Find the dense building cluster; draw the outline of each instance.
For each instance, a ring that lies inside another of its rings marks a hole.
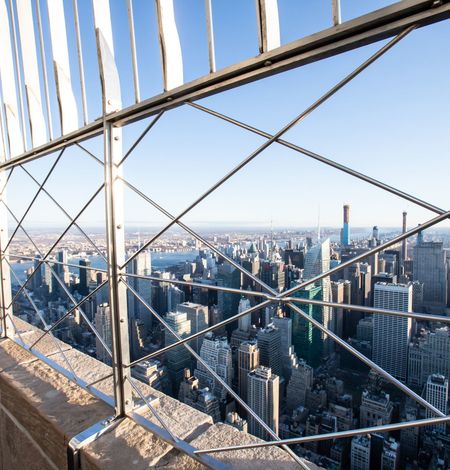
[[[417,238],[369,256],[295,291],[303,317],[280,302],[257,310],[258,296],[208,289],[210,285],[257,292],[263,289],[255,279],[242,273],[214,251],[193,242],[191,259],[160,268],[152,267],[153,252],[143,250],[127,267],[127,282],[163,319],[168,329],[129,291],[128,296],[128,315],[131,359],[136,360],[250,309],[248,314],[197,337],[188,343],[191,350],[179,345],[132,368],[132,376],[212,416],[215,421],[223,421],[263,439],[271,439],[267,427],[283,438],[299,437],[412,420],[433,416],[375,373],[306,319],[312,318],[343,339],[394,377],[406,384],[442,412],[447,413],[450,369],[450,329],[443,323],[345,308],[349,304],[362,307],[447,316],[449,311],[447,251],[441,241],[426,240],[421,232]],[[247,236],[214,235],[211,240],[215,247],[278,293],[294,287],[380,245],[384,240],[376,226],[370,236],[351,241],[349,209],[347,204],[344,208],[344,223],[338,239],[308,233]],[[79,259],[79,269],[70,269],[68,249],[61,249],[49,263],[44,263],[30,279],[29,288],[46,321],[51,324],[59,320],[71,306],[65,291],[69,291],[77,301],[88,297],[80,309],[99,332],[100,339],[88,330],[85,317],[77,309],[54,330],[58,337],[106,363],[111,361],[104,344],[111,347],[112,337],[107,287],[92,293],[107,277],[93,256]],[[396,432],[318,441],[295,446],[294,451],[325,468],[346,469],[448,468],[450,464],[450,437],[444,424],[423,428],[411,428]],[[40,325],[22,294],[15,301],[15,313],[30,323]],[[258,415],[259,421],[231,394],[230,389]],[[315,301],[333,302],[343,307],[317,305]],[[40,264],[37,257],[29,272]],[[130,254],[140,247],[130,246]]]

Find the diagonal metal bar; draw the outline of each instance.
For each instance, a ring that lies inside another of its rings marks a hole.
[[[272,441],[224,447],[217,448],[196,450],[195,454],[213,453],[220,452],[262,448],[263,447],[280,446],[284,444],[289,445],[304,444],[304,443],[352,437],[360,435],[366,435],[374,433],[378,433],[382,434],[387,432],[408,429],[414,427],[421,427],[433,425],[450,423],[450,416],[438,418],[430,418],[377,426],[322,434],[318,435],[307,436],[296,438],[285,439],[278,441]]]
[[[148,133],[159,120],[163,114],[165,110],[161,110],[156,116],[148,125],[141,134],[131,146],[117,165],[118,167],[122,165]]]
[[[316,153],[285,140],[276,138],[276,142],[295,151],[334,168],[393,194],[421,207],[425,208],[438,214],[443,214],[445,210],[398,189],[378,180]],[[221,113],[194,102],[187,102],[188,105],[232,124],[268,139],[272,138],[273,135]]]
[[[61,262],[54,259],[51,260],[52,264],[53,264],[70,267],[78,269],[82,269],[92,271],[98,272],[107,273],[106,269],[97,268],[90,266],[83,266],[75,264]],[[15,254],[10,253],[9,256],[11,258],[15,258],[19,259],[33,261],[38,260],[41,258],[34,256],[34,257]],[[5,205],[9,212],[9,207]]]
[[[71,216],[53,196],[43,187],[42,190],[55,204],[64,214],[68,218],[70,222],[73,222],[73,226],[77,228],[80,232],[92,246],[102,259],[107,263],[107,259],[106,258],[101,251],[94,242],[89,236],[81,227],[78,223],[74,222]],[[22,170],[27,173],[28,176],[38,185],[40,184],[33,175],[25,168],[21,166]]]
[[[102,166],[104,165],[103,161],[95,155],[85,147],[81,144],[79,142],[75,142],[75,145],[82,150],[89,156]]]
[[[335,273],[357,262],[367,258],[391,246],[396,244],[405,239],[417,233],[437,224],[442,221],[450,217],[450,211],[449,211],[427,221],[415,228],[405,232],[384,243],[361,254],[356,256],[351,259],[332,268],[325,272],[313,277],[286,291],[278,295],[278,297],[286,297],[303,288]]]
[[[24,286],[29,282],[36,272],[41,266],[48,257],[66,234],[70,229],[74,223],[70,223],[48,250],[44,257],[40,261],[28,277],[24,285]],[[79,212],[74,218],[74,222],[79,218],[95,198],[104,188],[104,182],[100,186],[90,198]],[[23,288],[22,286],[15,295],[11,301],[7,308],[8,308],[12,305],[16,298],[22,292]],[[5,250],[3,250],[2,258],[5,259]]]
[[[123,367],[132,367],[137,364],[141,362],[158,356],[178,346],[189,342],[209,332],[213,331],[237,320],[242,317],[247,315],[253,312],[261,309],[271,304],[275,300],[266,300],[246,310],[220,322],[214,325],[208,327],[200,331],[178,341],[170,345],[166,346],[162,348],[157,351],[148,354],[139,359],[133,361],[129,364]]]
[[[165,347],[164,352],[172,348],[196,338],[220,326],[224,326],[253,311],[264,307],[276,300],[280,301],[284,298],[297,291],[326,277],[351,265],[356,262],[366,258],[387,248],[405,239],[450,217],[450,211],[425,222],[419,226],[404,233],[370,250],[321,274],[301,283],[297,286],[290,289],[282,293],[278,294],[272,289],[270,289],[276,298],[264,301],[258,305],[225,320],[219,323],[194,334],[189,337]],[[156,356],[154,352],[137,361],[132,361],[131,366],[141,361]]]
[[[127,0],[128,25],[129,31],[132,62],[133,72],[133,79],[135,99],[135,103],[139,103],[140,99],[139,74],[138,72],[137,57],[136,47],[135,28],[134,23],[133,4],[133,0]]]
[[[93,333],[98,338],[102,345],[109,354],[112,355],[110,349],[106,343],[82,309],[81,310],[80,306],[83,302],[77,302],[68,289],[63,280],[59,277],[58,273],[54,270],[52,262],[44,261],[48,266],[52,274],[56,279],[58,283],[64,291],[74,306],[78,306],[74,308],[78,309],[81,315],[86,322]],[[24,228],[21,224],[20,227],[32,244],[37,252],[42,257],[43,255],[37,246],[32,238]],[[5,259],[8,264],[11,267],[10,263]],[[25,288],[24,293],[28,292]],[[84,300],[90,297],[86,296]],[[103,284],[107,284],[106,280]],[[67,312],[64,316],[68,316]],[[15,273],[13,273],[16,278],[17,279]],[[91,292],[90,296],[93,294]],[[48,328],[46,325],[46,330]]]
[[[132,388],[136,393],[144,402],[153,414],[158,421],[171,437],[174,442],[178,442],[179,438],[174,435],[171,431],[169,427],[162,418],[155,408],[136,385],[134,384],[132,379],[125,375],[125,380],[128,380]]]
[[[86,385],[86,389],[87,388],[91,387],[109,378],[111,378],[115,375],[112,373],[111,373],[107,375],[95,380],[96,381],[91,382]]]
[[[446,415],[439,410],[423,398],[417,394],[374,362],[362,354],[338,336],[315,319],[307,314],[297,306],[290,302],[286,304],[304,319],[312,324],[349,352],[366,364],[370,368],[374,370],[389,382],[401,390],[415,401],[439,416],[444,417]]]
[[[128,264],[157,239],[174,225],[178,220],[184,216],[224,183],[244,167],[292,128],[304,119],[363,71],[400,41],[413,30],[415,29],[415,25],[409,27],[399,34],[380,49],[323,95],[274,135],[249,155],[205,192],[193,202],[168,224],[149,240],[143,244],[143,246],[127,259],[122,268]]]
[[[4,191],[5,191],[9,181],[12,175],[14,168],[15,167],[13,167],[6,178],[5,182],[4,183],[3,187],[0,193],[0,199],[3,195]]]
[[[263,292],[219,286],[208,284],[196,283],[198,282],[183,281],[175,279],[164,279],[159,277],[147,275],[141,275],[130,273],[123,273],[122,276],[125,277],[131,277],[151,281],[162,283],[167,283],[176,285],[180,285],[188,287],[197,287],[203,289],[212,290],[216,291],[248,296],[258,297],[262,297],[268,299],[276,299],[275,297]],[[297,300],[296,298],[293,299]],[[450,322],[450,316],[449,319]]]
[[[108,279],[100,284],[91,292],[67,311],[64,315],[55,322],[52,326],[42,333],[42,334],[30,347],[30,349],[38,343],[49,333],[58,327],[66,318],[72,314],[84,303],[95,294],[108,283]]]
[[[254,417],[257,422],[270,434],[272,438],[279,440],[280,438],[239,395],[235,393],[233,389],[216,373],[202,357],[193,350],[194,349],[185,342],[183,345],[197,361],[201,363],[207,370],[227,391],[250,415]],[[121,279],[127,287],[128,289],[141,303],[153,316],[157,318],[162,325],[178,340],[182,339],[175,330],[173,330],[169,324],[140,296],[136,290],[135,290],[125,281]],[[286,446],[282,446],[284,450],[286,450],[291,457],[304,468],[309,469],[294,452]]]
[[[251,279],[265,290],[273,293],[270,287],[260,279],[241,266],[241,265],[220,251],[212,244],[200,235],[177,219],[176,224],[187,232],[196,239],[202,243],[215,253],[241,272],[241,273]],[[175,217],[162,207],[133,185],[123,178],[119,177],[126,185],[147,202],[170,219],[175,221]]]
[[[43,189],[44,186],[50,177],[60,160],[66,148],[63,148],[58,155],[46,176],[42,183],[39,186],[39,188],[22,216],[20,220],[20,224],[22,224],[25,218],[29,212],[37,198]],[[13,232],[9,240],[4,249],[6,251],[17,232],[19,226],[17,226]]]
[[[77,382],[79,378],[76,373],[75,373],[71,364],[61,347],[58,341],[53,334],[50,334],[52,340],[57,347],[65,362],[69,368],[74,377]],[[28,292],[26,288],[23,291],[29,302],[32,306],[39,318],[43,325],[45,330],[48,330],[48,325],[40,311],[37,307],[34,301]],[[9,261],[5,259],[6,262],[9,266],[11,272],[16,280],[20,286],[22,285],[18,277],[15,273]]]
[[[285,297],[281,299],[284,302],[298,302],[298,303],[315,305],[342,309],[346,310],[362,312],[370,314],[378,314],[403,317],[406,318],[413,318],[419,320],[434,322],[450,323],[450,317],[441,315],[423,314],[412,312],[402,312],[394,310],[376,308],[350,304],[305,299],[296,297]]]

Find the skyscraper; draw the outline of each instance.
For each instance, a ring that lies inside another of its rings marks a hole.
[[[449,388],[448,379],[441,375],[437,374],[429,375],[426,385],[425,396],[426,394],[426,400],[436,408],[445,414],[447,414],[447,407]],[[438,431],[444,433],[446,429],[446,425],[444,422],[443,424],[435,425],[432,428]],[[426,418],[432,418],[437,416],[427,408],[426,413]]]
[[[375,314],[373,326],[373,360],[385,370],[395,377],[406,383],[407,376],[408,360],[408,347],[411,339],[412,323],[412,319],[398,316]],[[376,283],[374,293],[374,307],[383,309],[387,309],[405,312],[412,312],[412,285]]]
[[[101,337],[104,341],[106,345],[110,348],[112,347],[112,332],[110,306],[106,303],[98,305],[95,317],[95,327]],[[96,357],[102,362],[108,364],[112,364],[111,358],[99,339],[96,336]]]
[[[178,394],[179,385],[183,379],[184,375],[184,369],[186,368],[190,369],[191,363],[191,359],[189,351],[188,351],[183,344],[167,351],[166,355],[167,361],[167,365],[172,386],[173,393],[176,397]],[[191,333],[191,323],[188,319],[186,313],[178,312],[168,312],[165,318],[166,321],[174,332],[178,334],[181,338],[188,337]],[[167,329],[165,329],[165,346],[170,345],[178,341],[176,337]]]
[[[313,370],[303,359],[299,359],[299,361],[295,355],[294,363],[291,368],[291,376],[287,388],[287,407],[290,412],[300,405],[305,406],[307,393],[312,388],[313,380]]]
[[[418,237],[418,241],[414,248],[413,257],[413,280],[418,281],[424,284],[423,293],[423,302],[425,307],[431,308],[436,307],[441,308],[446,306],[447,298],[447,273],[446,256],[442,242],[424,242],[422,237]]]
[[[356,436],[352,438],[351,445],[351,470],[370,470],[370,461],[371,439],[370,435],[366,436]]]
[[[248,398],[248,374],[260,366],[260,352],[256,342],[243,342],[238,349],[238,390],[240,397],[247,402]]]
[[[249,331],[251,324],[251,314],[247,315],[244,315],[238,319],[239,330],[247,332]],[[250,300],[244,297],[242,297],[239,302],[238,311],[238,313],[241,313],[251,308]]]
[[[191,322],[191,334],[194,334],[208,327],[209,323],[208,322],[208,306],[190,302],[185,302],[178,305],[176,311],[188,314],[187,315],[187,319]],[[203,337],[198,337],[192,341],[191,345],[197,353],[200,351],[203,340]]]
[[[349,224],[350,206],[348,205],[344,205],[343,208],[343,226],[341,230],[341,244],[344,246],[348,246],[350,243],[350,229]]]
[[[209,366],[213,370],[222,378],[224,382],[231,386],[233,375],[233,370],[231,349],[226,337],[217,337],[211,332],[205,335],[204,340],[200,349],[200,356]],[[199,380],[201,387],[207,387],[220,400],[226,400],[227,390],[214,378],[199,360],[194,374]]]
[[[276,433],[278,433],[279,417],[279,377],[273,374],[270,368],[261,366],[248,374],[248,404],[263,421]],[[253,416],[249,416],[249,432],[252,434],[265,440],[269,440],[271,435],[255,420]]]
[[[80,269],[79,272],[79,286],[78,290],[79,294],[85,296],[89,294],[89,284],[91,276],[90,277],[90,272],[87,268],[91,267],[91,262],[87,259],[81,259],[79,262]]]
[[[260,361],[261,365],[272,369],[273,373],[281,377],[282,371],[281,340],[281,331],[272,324],[269,325],[269,326],[258,331],[257,340],[258,347],[260,351]]]

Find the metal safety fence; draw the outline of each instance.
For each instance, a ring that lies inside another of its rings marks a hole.
[[[9,40],[3,41],[0,52],[1,101],[0,196],[1,308],[2,334],[55,367],[52,360],[39,352],[38,346],[44,338],[51,337],[66,366],[61,371],[69,378],[114,406],[116,418],[130,416],[147,426],[172,445],[210,467],[220,466],[208,454],[250,448],[280,446],[304,469],[308,465],[288,446],[304,443],[450,422],[449,417],[302,309],[302,305],[309,304],[361,312],[448,323],[448,317],[299,298],[293,294],[449,218],[449,211],[284,139],[285,134],[326,102],[415,29],[450,18],[450,3],[443,1],[406,0],[356,19],[341,23],[340,1],[332,1],[332,27],[296,42],[281,46],[277,1],[259,0],[255,3],[260,55],[217,72],[213,29],[214,11],[210,0],[205,2],[209,73],[188,83],[183,82],[183,60],[173,1],[156,0],[156,12],[164,91],[147,99],[141,100],[139,67],[132,0],[126,2],[134,100],[135,104],[122,107],[121,74],[115,60],[114,39],[109,1],[93,0],[93,26],[101,87],[102,117],[89,122],[82,38],[77,0],[73,0],[71,12],[74,32],[74,51],[62,38],[68,38],[66,31],[67,4],[60,0],[49,2],[44,22],[40,1],[0,2],[0,24]],[[185,216],[273,144],[284,146],[301,156],[313,159],[432,212],[434,216],[420,225],[297,285],[279,293],[183,221]],[[199,354],[189,343],[252,313],[274,304],[285,306],[433,414],[433,418],[292,439],[281,439],[271,428]],[[181,106],[188,107],[264,138],[264,142],[175,216],[124,176],[124,165],[145,138],[172,109]],[[131,374],[131,369],[144,361],[158,357],[179,346],[183,347],[274,440],[256,444],[196,450],[174,433],[148,397],[144,395]],[[268,133],[196,102],[200,98],[386,38],[392,38],[370,57],[275,133]],[[127,267],[175,225],[258,286],[259,291],[135,274],[127,271]],[[134,278],[150,283],[166,283],[247,296],[260,300],[254,306],[186,337],[180,336],[130,282]],[[65,321],[75,315],[79,316],[104,350],[112,366],[112,373],[88,384],[79,377],[54,333]],[[46,185],[69,149],[76,151],[81,166],[84,158],[96,162],[103,180],[73,217]],[[130,295],[175,338],[174,342],[137,359],[131,359],[128,307]],[[167,223],[126,258],[124,192],[126,188],[167,218]],[[47,196],[69,223],[44,252],[23,222],[41,195]],[[70,306],[52,324],[44,317],[31,292],[32,280],[42,268],[46,268]],[[103,262],[105,268],[75,265],[54,257],[55,250],[71,231],[75,229]],[[101,289],[108,289],[108,301],[111,318],[111,347],[85,311],[85,304]],[[106,276],[83,298],[76,298],[66,285],[58,265],[100,273]],[[78,221],[98,198],[104,198],[106,247],[101,249]],[[37,189],[22,214],[17,214],[6,197],[13,174],[22,171]],[[16,323],[14,306],[25,298],[38,319],[42,332],[30,343]],[[124,151],[122,129],[131,124],[150,117],[150,121],[128,149]],[[41,183],[27,166],[31,161],[55,158]],[[12,268],[12,260],[32,261],[33,267],[23,282]],[[13,247],[19,233],[32,245],[35,255],[28,256]],[[159,422],[159,427],[136,413],[136,404],[140,399]],[[113,377],[114,401],[97,389],[98,383]],[[50,93],[46,46],[51,48],[55,91]],[[61,137],[55,137],[52,101],[58,101]],[[89,139],[103,138],[103,156],[88,149]],[[78,67],[79,93],[74,93],[71,78],[74,59]],[[8,233],[7,219],[14,220],[15,229]],[[12,294],[11,280],[18,286]],[[82,119],[78,119],[78,108],[82,110]]]

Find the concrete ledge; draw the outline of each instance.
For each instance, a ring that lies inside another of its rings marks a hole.
[[[67,469],[67,446],[70,439],[94,424],[114,414],[113,408],[91,394],[12,341],[8,339],[0,342],[0,470],[14,468]],[[80,450],[81,468],[91,470],[121,470],[130,466],[137,470],[152,468],[200,470],[206,467],[188,455],[177,450],[146,428],[128,418]],[[197,448],[204,448],[257,442],[261,440],[225,424],[213,424],[212,418],[140,382],[136,382],[143,394],[151,400],[153,406],[174,435]],[[109,375],[113,371],[110,367],[59,341],[46,336],[39,344],[39,353],[48,356],[57,366],[68,368],[60,352],[61,348],[78,378],[88,383]],[[268,470],[283,468],[289,470],[299,467],[286,452],[276,447],[210,455],[228,468],[251,470],[264,467]],[[29,331],[20,334],[27,345],[32,344],[42,332],[21,321],[20,327]],[[136,412],[144,418],[161,428],[160,423],[149,409],[142,405]],[[111,397],[113,393],[112,377],[100,382],[95,386],[103,393]],[[311,469],[316,467],[308,463]]]

